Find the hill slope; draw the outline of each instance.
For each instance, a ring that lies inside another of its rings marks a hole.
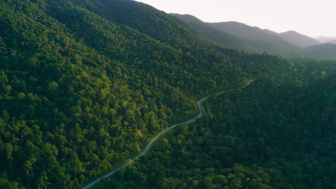
[[[254,189],[267,188],[300,188],[304,189],[315,188],[335,188],[336,169],[334,143],[336,124],[335,110],[336,62],[321,62],[317,63],[310,60],[297,62],[292,64],[293,72],[283,75],[263,75],[262,79],[255,80],[251,85],[235,90],[230,90],[221,95],[215,95],[203,102],[205,112],[203,117],[192,124],[181,125],[163,137],[158,143],[154,144],[152,152],[127,167],[122,169],[112,177],[105,179],[98,185],[97,189],[114,188],[232,188],[250,188]]]
[[[288,31],[286,32],[280,33],[279,36],[285,40],[291,43],[301,47],[306,47],[320,44],[321,43],[316,40],[307,36],[300,34],[294,31]]]
[[[202,36],[177,19],[146,5],[132,1],[94,0],[28,1],[0,1],[0,157],[3,166],[0,167],[0,188],[76,188],[104,173],[138,153],[155,134],[174,123],[197,112],[196,98],[235,86],[262,73],[274,74],[289,70],[289,62],[274,56],[249,55],[232,50],[225,49]]]

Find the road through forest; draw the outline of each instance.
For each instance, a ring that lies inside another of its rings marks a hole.
[[[187,124],[197,121],[195,120],[202,117],[204,112],[204,108],[201,103],[213,95],[209,95],[209,96],[203,98],[196,102],[199,110],[199,114],[192,118],[188,120],[171,126],[167,128],[159,133],[149,142],[144,150],[133,159],[129,161],[128,161],[116,168],[112,170],[108,173],[100,177],[94,181],[87,185],[82,188],[83,189],[88,189],[95,185],[98,182],[103,178],[109,177],[113,175],[115,172],[124,167],[128,166],[131,162],[136,160],[140,157],[146,154],[155,141],[159,138],[164,134],[170,130],[180,125]],[[251,84],[254,80],[250,80],[244,86],[240,87],[243,88]],[[230,90],[226,90],[215,94],[215,96],[218,96]]]

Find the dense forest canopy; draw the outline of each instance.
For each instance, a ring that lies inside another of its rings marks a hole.
[[[335,188],[335,134],[336,129],[335,108],[336,85],[335,64],[326,62],[318,63],[301,62],[292,65],[296,71],[293,75],[279,76],[274,78],[266,77],[256,80],[250,85],[243,89],[231,90],[222,95],[211,98],[204,103],[206,110],[206,116],[194,124],[181,126],[165,136],[153,147],[153,152],[138,161],[116,173],[112,178],[104,179],[96,188],[238,188]]]
[[[200,98],[227,89],[234,88],[253,78],[258,78],[260,89],[256,86],[254,93],[258,94],[256,101],[260,99],[267,87],[274,86],[274,95],[266,98],[276,100],[288,81],[290,88],[316,86],[321,88],[305,92],[310,98],[302,107],[312,107],[310,111],[303,109],[302,115],[310,115],[307,124],[299,118],[292,123],[290,115],[284,114],[285,118],[283,125],[300,123],[303,133],[310,132],[315,135],[315,129],[320,129],[316,141],[316,148],[321,147],[321,160],[319,155],[303,149],[298,156],[283,159],[300,168],[300,162],[294,162],[295,158],[312,153],[312,163],[316,161],[323,179],[316,186],[333,186],[330,180],[335,174],[335,163],[329,160],[335,157],[334,151],[326,147],[335,127],[334,115],[335,105],[334,83],[335,63],[298,60],[289,61],[276,56],[252,54],[224,48],[212,42],[199,34],[177,19],[146,5],[132,1],[120,0],[60,0],[56,1],[36,0],[24,0],[20,1],[2,0],[0,6],[0,188],[79,188],[139,153],[153,136],[171,125],[195,115],[197,111],[196,101]],[[187,128],[207,128],[210,123],[209,116],[221,122],[224,117],[216,114],[225,114],[227,104],[211,105],[218,103],[215,99],[209,102],[207,117],[196,122],[195,127],[181,127],[174,133]],[[243,151],[246,155],[255,156],[254,162],[238,161],[237,165],[254,172],[252,165],[260,163],[259,167],[263,167],[269,176],[268,167],[250,151]],[[120,188],[135,186],[126,183],[126,178],[122,179],[126,168],[116,178]],[[139,165],[147,165],[150,158],[160,154],[155,147],[153,155],[140,158]],[[233,109],[228,116],[237,121],[241,119],[241,114]],[[165,167],[158,183],[173,171],[169,166]],[[187,129],[186,137],[198,136],[203,141],[201,134]],[[263,130],[264,125],[257,125],[261,135],[266,141],[267,130]],[[246,95],[240,91],[241,103],[247,102]],[[176,177],[177,182],[191,186],[180,177]],[[111,183],[108,179],[104,184],[97,187],[106,187]],[[319,110],[323,119],[311,112]],[[166,139],[173,146],[174,136]],[[277,152],[281,154],[286,146],[281,146]],[[217,171],[217,167],[208,164],[208,168]],[[230,105],[237,108],[244,105],[239,103]],[[231,122],[237,129],[241,122]],[[317,141],[321,136],[326,136],[326,141]],[[140,186],[148,187],[148,179]],[[304,174],[299,185],[307,179]],[[267,148],[273,149],[277,145],[271,144]],[[236,162],[235,156],[226,156]],[[151,178],[144,171],[143,177]],[[185,145],[181,138],[179,146]],[[325,170],[326,165],[334,169]],[[287,94],[288,99],[295,92]],[[277,116],[269,122],[276,122]],[[322,120],[324,125],[316,126]],[[173,161],[173,156],[165,156]],[[308,169],[316,168],[315,164]],[[238,99],[228,99],[233,102]],[[324,154],[328,149],[330,154]],[[204,153],[204,157],[211,155]],[[260,182],[266,185],[270,183]]]

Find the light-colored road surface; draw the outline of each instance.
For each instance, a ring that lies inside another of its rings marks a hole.
[[[103,178],[109,177],[113,175],[115,172],[124,167],[128,166],[131,162],[136,160],[140,157],[144,155],[148,152],[150,148],[157,139],[164,134],[170,130],[173,129],[178,126],[183,124],[187,124],[197,121],[195,120],[202,117],[204,112],[205,112],[204,108],[201,103],[209,98],[212,95],[205,97],[198,101],[197,100],[197,105],[199,110],[199,114],[192,118],[184,122],[179,123],[171,126],[162,131],[155,136],[148,144],[145,149],[132,160],[130,161],[128,161],[104,175],[94,181],[82,188],[83,189],[88,189],[95,185],[98,182]],[[250,80],[243,86],[241,87],[243,88],[251,84],[254,80]],[[228,91],[221,91],[221,92],[214,94],[217,96],[226,92]]]

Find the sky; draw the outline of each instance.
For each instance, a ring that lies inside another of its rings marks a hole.
[[[268,29],[279,33],[291,30],[312,37],[321,36],[336,37],[336,0],[135,0],[152,6],[167,13],[190,14],[206,22],[218,22],[235,21],[252,26],[256,26],[262,29]]]

